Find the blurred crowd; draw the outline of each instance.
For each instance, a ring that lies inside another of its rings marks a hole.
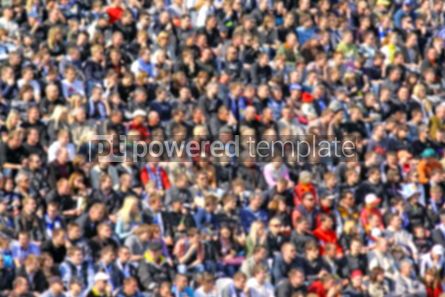
[[[445,1],[439,0],[18,0],[0,0],[0,296],[5,297],[329,297],[444,296],[445,288],[445,49]],[[289,144],[306,139],[316,148],[322,139],[350,140],[354,146],[354,156],[307,154],[302,158]],[[156,141],[165,144],[192,142],[194,150],[178,153],[144,154],[137,150]],[[256,154],[247,149],[245,141],[286,142],[279,151]],[[215,155],[209,146],[220,141],[227,153]]]

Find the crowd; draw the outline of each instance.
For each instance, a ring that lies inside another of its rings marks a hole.
[[[437,297],[445,295],[445,1],[439,0],[38,0],[0,0],[0,297],[287,297],[373,297],[400,296]],[[324,139],[353,142],[353,156],[296,152],[292,144],[304,139],[316,149]],[[194,148],[185,152],[141,153],[140,149],[157,141],[163,145],[188,142]],[[251,151],[247,142],[284,143],[279,150]],[[215,154],[211,145],[218,142],[223,145],[223,154]]]

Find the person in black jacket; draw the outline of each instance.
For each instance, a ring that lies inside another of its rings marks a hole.
[[[15,277],[14,269],[5,267],[3,257],[0,257],[0,291],[2,292],[6,292],[12,289],[12,285]]]
[[[432,232],[432,239],[434,244],[439,244],[443,246],[445,246],[445,232],[444,234],[445,226],[445,209],[441,209],[440,214],[440,223]]]
[[[101,251],[105,248],[111,246],[115,251],[119,245],[117,240],[113,238],[113,231],[110,225],[106,222],[101,222],[97,227],[97,235],[90,240],[90,249],[92,252],[93,259],[97,260],[97,259],[101,258],[102,253]]]
[[[85,238],[89,239],[97,235],[97,227],[100,223],[106,219],[106,211],[104,203],[94,203],[90,208],[87,213],[77,219],[77,223],[82,231]]]
[[[295,246],[296,250],[298,254],[303,255],[305,251],[305,246],[308,241],[315,240],[315,237],[310,233],[308,220],[304,217],[299,217],[301,218],[297,219],[295,229],[292,231],[291,236],[291,241]]]
[[[352,238],[350,245],[350,250],[348,254],[344,258],[339,261],[339,274],[344,278],[348,278],[353,271],[358,270],[365,274],[368,268],[368,262],[366,254],[363,254],[362,251],[363,244],[359,238]]]
[[[262,189],[265,188],[266,182],[265,184],[264,176],[259,167],[255,162],[255,159],[245,150],[241,155],[241,161],[238,168],[237,173],[237,177],[244,181],[247,190],[253,191],[254,189],[258,188]],[[269,196],[272,197],[273,195]]]
[[[38,257],[34,255],[29,255],[24,262],[24,266],[20,268],[17,272],[17,276],[23,277],[29,281],[30,290],[34,292],[41,293],[48,288],[48,283],[44,274],[40,268],[40,262]]]
[[[274,217],[269,221],[268,228],[266,243],[267,249],[269,253],[269,258],[273,258],[275,254],[280,252],[282,246],[286,239],[281,233],[283,225],[280,219],[276,217]]]
[[[158,242],[154,242],[150,244],[149,249],[145,255],[145,259],[140,262],[137,273],[140,288],[144,291],[149,292],[153,292],[158,287],[160,283],[167,281],[171,282],[174,277],[174,271],[173,267],[169,266],[166,260],[162,255],[162,245]]]
[[[37,204],[35,199],[29,197],[24,199],[22,203],[23,204],[23,208],[20,216],[16,217],[15,222],[16,232],[27,231],[30,235],[30,239],[34,241],[41,241],[45,240],[46,236],[43,220],[36,215],[37,208]]]
[[[302,294],[304,297],[307,293],[307,288],[304,283],[305,279],[304,270],[293,268],[289,271],[288,278],[281,280],[277,285],[275,291],[275,297],[285,297],[294,296],[294,294]]]
[[[85,63],[83,67],[85,78],[88,83],[87,90],[88,95],[95,84],[100,84],[105,76],[106,72],[104,61],[104,48],[100,45],[96,45],[91,47],[91,58],[87,61]]]
[[[272,269],[272,280],[274,284],[278,284],[281,280],[285,279],[291,269],[301,267],[301,262],[297,257],[297,253],[295,247],[292,243],[285,243],[281,248],[281,254],[277,254],[274,259]]]
[[[122,284],[121,275],[119,270],[114,261],[115,260],[116,250],[112,245],[108,245],[100,250],[100,259],[96,264],[95,269],[96,273],[101,272],[108,274],[110,279],[109,281],[113,289],[119,288]]]

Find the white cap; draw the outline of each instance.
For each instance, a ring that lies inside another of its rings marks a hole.
[[[438,245],[434,245],[432,249],[432,253],[438,255],[442,256],[444,252],[444,251],[442,246],[437,244]]]
[[[365,202],[366,204],[370,204],[380,202],[380,200],[374,193],[370,193],[365,196]]]
[[[383,235],[381,230],[377,228],[373,228],[371,231],[371,236],[375,238],[383,237],[381,236]]]
[[[109,279],[109,278],[108,274],[107,274],[103,272],[99,272],[95,274],[94,278],[94,282],[103,281],[108,281]]]
[[[132,118],[134,118],[138,116],[142,116],[145,117],[147,115],[145,111],[141,109],[139,109],[135,110],[132,114]]]
[[[400,192],[405,199],[407,199],[412,197],[415,195],[419,195],[421,194],[417,186],[413,183],[410,183],[412,184],[405,185]]]

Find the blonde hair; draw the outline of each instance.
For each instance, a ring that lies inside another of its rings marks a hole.
[[[50,121],[51,119],[57,126],[60,122],[64,121],[63,116],[67,116],[68,114],[68,109],[64,106],[60,105],[56,105],[50,117]]]
[[[264,228],[264,226],[263,222],[259,221],[254,221],[251,226],[250,231],[248,236],[252,241],[255,244],[259,243],[258,242],[259,237],[258,236],[258,230],[259,232],[260,228]]]
[[[58,34],[61,34],[61,29],[58,27],[54,27],[50,29],[48,33],[48,41],[47,39],[48,47],[51,49],[53,49],[55,45]]]
[[[122,208],[119,210],[118,217],[120,219],[125,223],[128,223],[132,221],[141,221],[141,217],[139,209],[137,214],[132,213],[132,209],[133,209],[135,205],[138,205],[139,201],[135,196],[129,196],[125,198]]]
[[[19,122],[20,120],[20,114],[17,110],[13,109],[8,113],[8,115],[6,119],[5,125],[8,131],[10,131],[17,127],[17,123],[13,123],[14,117],[18,118]]]

